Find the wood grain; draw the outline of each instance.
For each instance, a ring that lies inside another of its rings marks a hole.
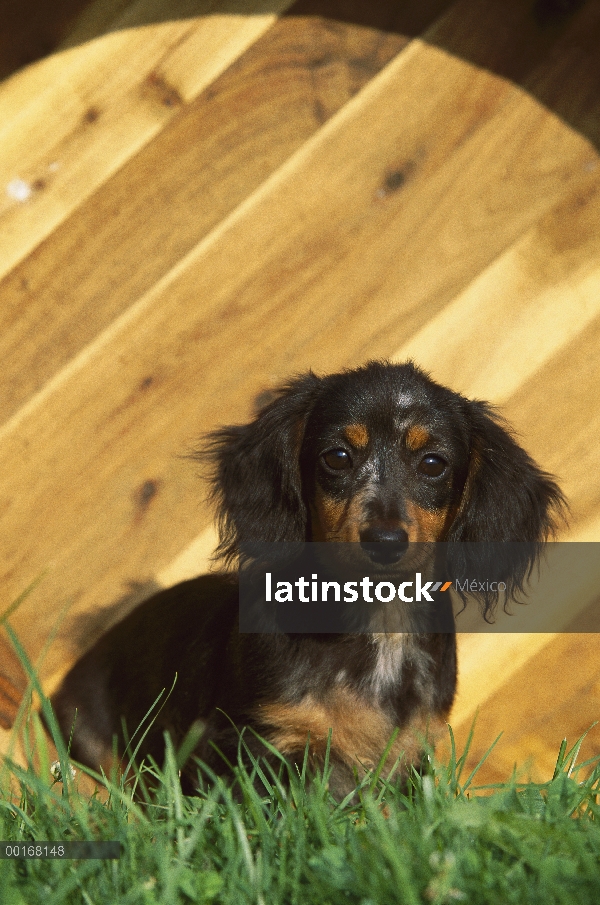
[[[269,2],[269,12],[261,15],[260,4],[254,16],[227,16],[167,21],[148,30],[135,27],[135,17],[130,27],[113,31],[50,61],[48,74],[41,63],[37,67],[32,91],[24,79],[17,80],[4,106],[19,110],[2,129],[0,136],[8,189],[17,178],[29,193],[24,203],[9,192],[0,203],[0,274],[5,274],[55,228],[87,197],[159,132],[165,121],[173,117],[182,104],[192,99],[273,23],[276,14],[290,4]],[[172,4],[172,16],[190,9],[190,4],[182,0],[181,11],[177,2]],[[44,129],[38,129],[43,118]]]
[[[103,185],[102,191],[80,206],[63,226],[0,283],[0,292],[6,301],[0,313],[0,350],[4,363],[4,393],[0,405],[1,417],[8,417],[108,324],[170,269],[256,188],[407,43],[401,37],[361,28],[358,45],[349,58],[354,30],[349,27],[321,28],[313,19],[292,17],[281,20],[193,103],[186,105],[152,143]],[[42,336],[36,325],[45,324]]]
[[[519,429],[528,431],[529,425],[511,400],[521,386],[569,347],[591,343],[600,309],[600,235],[595,226],[600,222],[600,192],[594,166],[589,176],[585,178],[529,230],[478,275],[470,285],[393,355],[398,361],[413,357],[430,370],[435,378],[470,396],[508,404],[511,419]],[[592,381],[595,376],[591,361],[588,376]],[[537,398],[539,394],[525,391],[526,398]],[[573,360],[572,353],[566,352],[564,360]],[[547,430],[547,425],[540,425],[538,415],[538,429]],[[551,413],[545,410],[541,414],[542,419]]]
[[[561,742],[566,737],[571,747],[581,736],[588,733],[579,758],[580,763],[600,751],[600,730],[597,725],[600,684],[598,676],[598,635],[587,633],[570,632],[557,635],[546,643],[541,643],[537,635],[530,636],[531,646],[528,658],[524,647],[519,650],[517,668],[510,671],[502,685],[463,721],[457,724],[456,741],[461,750],[474,723],[475,734],[469,761],[470,766],[477,764],[497,737],[501,735],[499,743],[478,776],[477,782],[481,784],[504,781],[516,767],[521,780],[547,781],[552,775]],[[599,600],[592,605],[597,609]]]

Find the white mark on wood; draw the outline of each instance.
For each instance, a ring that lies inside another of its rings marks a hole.
[[[6,187],[6,192],[9,197],[14,200],[22,203],[27,201],[31,196],[33,191],[31,185],[23,179],[15,178],[8,183]]]

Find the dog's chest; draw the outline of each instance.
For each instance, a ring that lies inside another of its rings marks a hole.
[[[292,701],[281,701],[261,704],[254,712],[259,731],[282,752],[289,755],[303,751],[309,737],[311,751],[324,755],[330,731],[332,750],[344,762],[376,763],[397,727],[404,728],[427,708],[431,685],[430,658],[409,635],[374,636],[369,643],[369,656],[363,660],[364,668],[359,680],[351,668],[339,669],[329,676],[329,683],[307,682],[304,691]],[[407,745],[407,737],[402,733],[402,744]]]

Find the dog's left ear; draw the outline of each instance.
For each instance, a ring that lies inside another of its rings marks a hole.
[[[520,593],[539,557],[543,543],[554,535],[558,523],[563,522],[567,507],[563,494],[551,476],[541,470],[515,440],[503,419],[487,403],[475,401],[466,403],[466,414],[471,436],[469,469],[459,509],[446,540],[461,542],[452,548],[453,566],[467,578],[469,568],[475,565],[480,577],[486,576],[505,583],[507,601]],[[478,594],[485,617],[491,615],[499,595],[491,591]],[[469,551],[470,542],[476,542]]]

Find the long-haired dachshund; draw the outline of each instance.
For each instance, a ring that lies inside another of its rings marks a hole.
[[[414,364],[375,363],[321,378],[309,373],[286,384],[250,424],[221,429],[211,436],[207,454],[213,466],[213,491],[218,510],[221,542],[217,553],[231,564],[244,541],[353,543],[370,565],[391,575],[416,543],[445,541],[522,541],[525,553],[509,562],[502,577],[511,592],[522,587],[535,559],[537,546],[551,534],[564,503],[560,490],[515,441],[498,415],[485,402],[471,401],[435,383]],[[238,585],[232,571],[208,574],[161,592],[134,610],[76,663],[52,701],[66,739],[72,734],[72,757],[92,767],[110,769],[115,735],[123,752],[123,721],[131,735],[162,691],[173,688],[141,746],[140,754],[163,760],[165,730],[178,745],[194,723],[204,731],[194,753],[220,773],[237,758],[240,729],[249,726],[293,762],[302,763],[308,739],[311,763],[322,764],[330,733],[331,789],[341,795],[354,788],[361,771],[378,763],[395,729],[399,730],[387,757],[389,767],[402,755],[407,766],[420,759],[424,736],[434,737],[449,714],[456,688],[456,648],[454,632],[323,634],[243,634],[238,631]],[[181,775],[186,789],[193,790],[197,771],[192,761]],[[267,752],[252,732],[244,739],[258,754]],[[482,600],[486,612],[494,607],[494,594]]]

